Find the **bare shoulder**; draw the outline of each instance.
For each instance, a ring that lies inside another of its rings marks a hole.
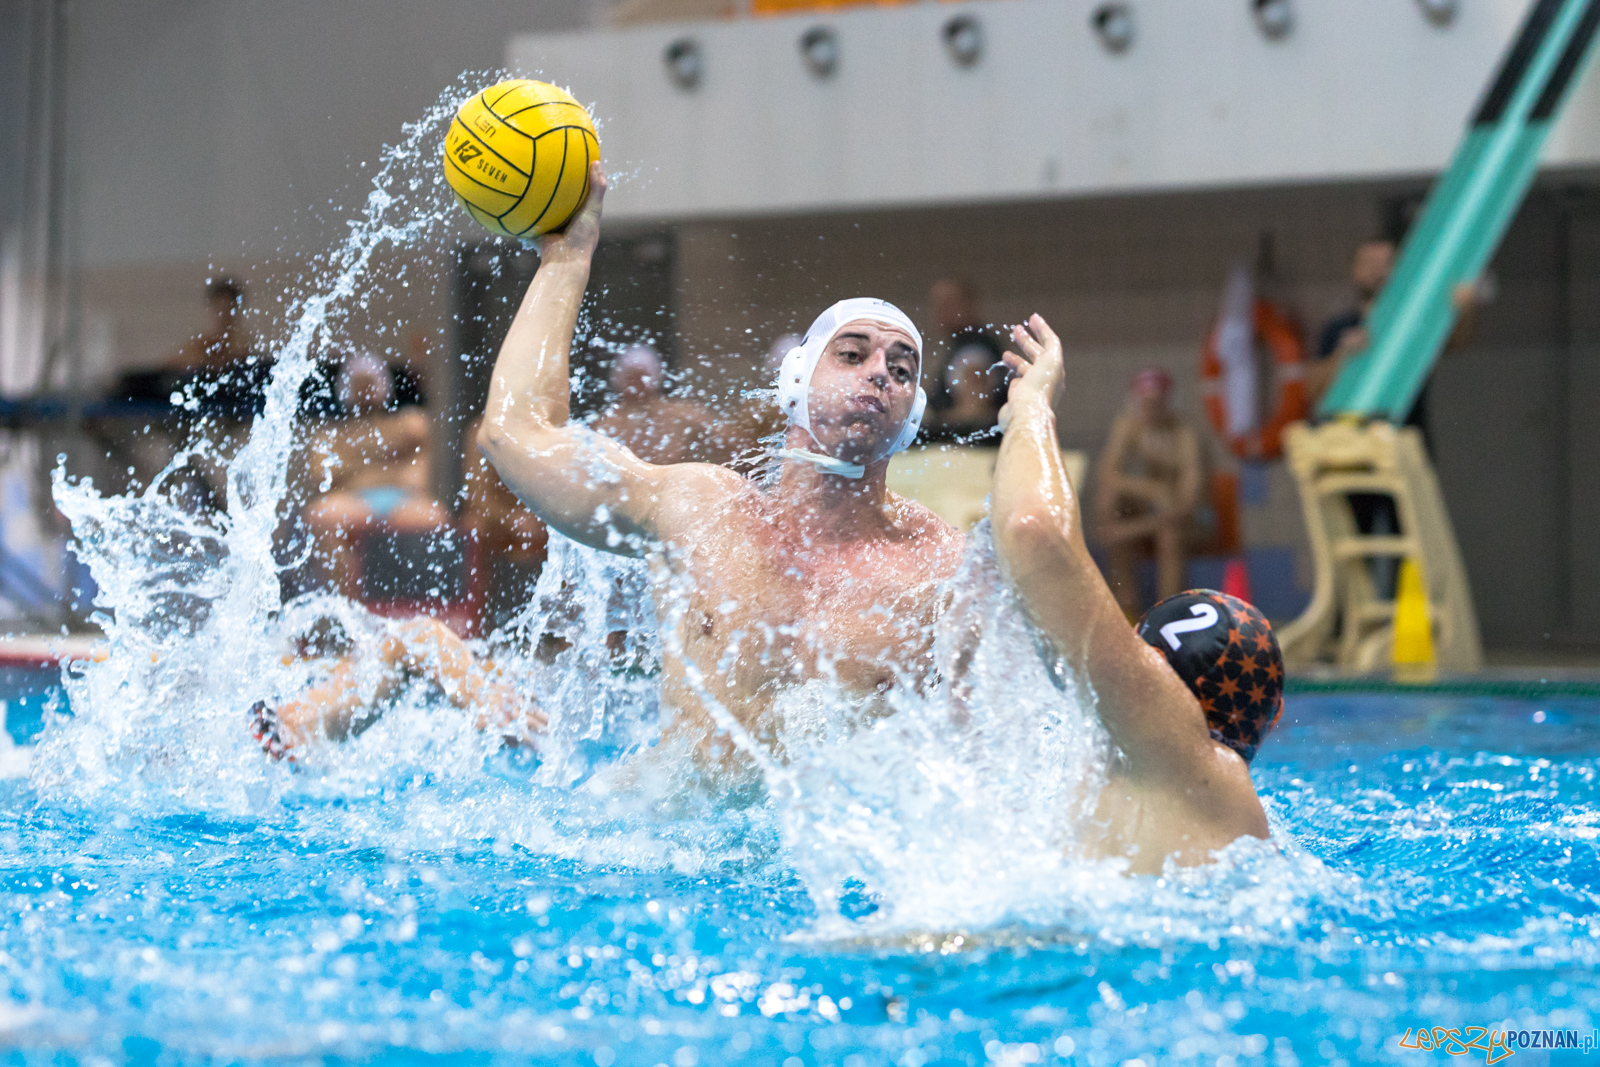
[[[888,496],[895,526],[905,539],[919,544],[942,573],[954,572],[966,547],[966,535],[919,502],[913,499],[890,492]]]
[[[1193,820],[1212,829],[1227,841],[1245,835],[1264,838],[1270,835],[1265,812],[1255,788],[1248,763],[1234,751],[1213,740],[1208,740],[1197,754],[1191,772],[1187,774],[1170,774],[1164,777],[1144,776],[1140,784],[1147,793],[1167,793],[1173,804],[1187,811]]]
[[[656,518],[658,533],[665,538],[692,529],[707,519],[724,515],[744,497],[755,492],[747,478],[725,467],[707,463],[681,463],[658,467]]]

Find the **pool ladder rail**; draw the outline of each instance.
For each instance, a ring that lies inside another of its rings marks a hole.
[[[1374,583],[1370,560],[1390,558],[1413,561],[1423,577],[1437,669],[1451,673],[1480,671],[1483,663],[1481,639],[1464,565],[1438,482],[1417,430],[1380,421],[1363,424],[1342,420],[1315,426],[1296,422],[1285,431],[1285,453],[1299,490],[1315,569],[1313,596],[1305,612],[1278,632],[1286,663],[1293,667],[1328,661],[1350,671],[1382,670],[1393,662],[1396,602]],[[1399,533],[1362,533],[1357,526],[1349,496],[1360,492],[1392,497],[1400,526]]]

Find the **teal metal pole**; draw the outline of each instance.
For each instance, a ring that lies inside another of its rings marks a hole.
[[[1486,267],[1536,175],[1540,152],[1573,80],[1588,57],[1600,23],[1600,0],[1535,0],[1449,167],[1431,190],[1421,214],[1403,246],[1393,274],[1368,315],[1369,347],[1349,361],[1317,408],[1321,418],[1349,415],[1403,423],[1453,328],[1456,316],[1451,294],[1458,284],[1475,280]]]

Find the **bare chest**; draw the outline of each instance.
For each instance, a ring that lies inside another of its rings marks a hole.
[[[886,690],[903,674],[915,675],[925,669],[936,605],[933,565],[910,545],[849,545],[832,552],[795,552],[757,530],[734,529],[689,552],[680,571],[683,610],[677,625],[683,653],[726,689],[750,695],[768,687],[824,678],[860,694]]]

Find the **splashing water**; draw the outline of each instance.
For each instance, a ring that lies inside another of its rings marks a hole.
[[[441,131],[468,91],[449,92],[385,154],[361,213],[311,284],[290,304],[262,414],[227,470],[227,508],[219,517],[196,517],[168,498],[167,483],[192,457],[180,454],[145,490],[109,499],[57,472],[56,496],[97,579],[110,657],[67,680],[73,715],[48,729],[32,765],[32,784],[43,799],[88,801],[111,791],[154,809],[257,813],[307,793],[336,798],[381,789],[395,808],[426,810],[428,817],[365,826],[385,845],[438,845],[458,834],[480,833],[558,855],[628,863],[714,866],[752,856],[775,857],[799,875],[818,914],[815,937],[895,936],[911,931],[1077,921],[1122,896],[1105,888],[1115,867],[1075,857],[1077,835],[1103,779],[1110,748],[1087,691],[1045,655],[998,572],[986,525],[975,532],[934,639],[937,680],[903,678],[890,697],[892,716],[862,725],[852,701],[825,677],[783,696],[782,760],[754,742],[701,684],[699,694],[765,779],[755,794],[704,781],[687,753],[652,747],[661,712],[654,679],[662,647],[649,605],[647,563],[596,552],[555,535],[532,602],[488,643],[498,664],[536,693],[551,722],[537,762],[509,780],[488,809],[467,813],[418,783],[461,782],[516,765],[424,691],[413,691],[358,740],[308,753],[300,781],[265,760],[241,723],[255,701],[280,702],[308,684],[311,668],[284,655],[291,637],[319,619],[337,619],[358,649],[375,647],[388,625],[333,597],[282,603],[274,543],[288,499],[298,400],[316,349],[383,280],[372,273],[381,247],[424,246],[438,237],[453,206],[436,163]],[[535,652],[552,635],[566,646],[549,658]],[[667,617],[689,601],[666,590]]]
[[[490,642],[497,664],[536,692],[552,726],[518,800],[536,796],[541,828],[525,838],[568,855],[593,855],[597,843],[627,824],[626,858],[635,858],[644,828],[721,863],[721,849],[770,855],[781,841],[823,915],[837,915],[841,896],[871,895],[878,928],[988,923],[1029,912],[1046,884],[1059,883],[1079,819],[1104,764],[1106,740],[1071,680],[1051,676],[998,577],[986,532],[979,531],[933,652],[963,684],[961,691],[908,678],[884,722],[857,729],[850,702],[824,679],[786,696],[788,764],[768,756],[725,712],[721,722],[766,773],[767,802],[754,806],[705,787],[683,754],[650,749],[660,714],[652,673],[662,654],[649,606],[647,564],[588,550],[556,535],[532,602]],[[312,352],[383,279],[368,276],[379,247],[425,244],[440,233],[450,200],[436,162],[440,129],[466,94],[449,92],[383,159],[363,210],[315,283],[291,305],[262,414],[228,469],[227,512],[213,519],[193,516],[168,498],[167,483],[191,458],[181,455],[145,490],[110,499],[57,473],[56,496],[102,589],[98,603],[111,655],[68,681],[74,717],[48,730],[34,762],[32,782],[43,798],[88,800],[110,789],[153,805],[253,813],[306,789],[335,794],[423,775],[430,780],[482,774],[492,745],[415,693],[357,741],[307,755],[316,786],[301,784],[264,761],[240,723],[255,701],[278,703],[308,683],[308,667],[284,656],[290,637],[318,617],[337,617],[358,648],[374,646],[385,626],[326,596],[283,605],[273,544],[286,508],[300,388],[313,368]],[[535,650],[553,634],[567,647],[544,659]],[[569,840],[553,843],[552,828],[564,828]]]
[[[385,245],[430,247],[453,208],[435,164],[443,125],[469,90],[451,91],[388,153],[349,235],[290,308],[262,415],[229,467],[226,513],[198,518],[167,498],[182,455],[146,490],[112,498],[57,475],[56,494],[98,583],[110,655],[63,680],[73,715],[50,721],[0,820],[7,922],[0,924],[0,1037],[122,1061],[343,1056],[533,1053],[570,1063],[877,1062],[1116,1063],[1156,1048],[1175,1061],[1289,1064],[1389,1057],[1408,1022],[1588,1026],[1600,1013],[1600,906],[1584,887],[1599,871],[1592,708],[1572,711],[1563,752],[1522,751],[1527,709],[1309,705],[1269,743],[1255,774],[1275,829],[1273,843],[1237,842],[1212,867],[1137,879],[1078,856],[1079,833],[1105,775],[1110,748],[1086,686],[1045,655],[999,576],[986,530],[974,535],[934,638],[935,678],[902,680],[889,697],[893,715],[865,723],[826,677],[784,696],[780,760],[725,723],[761,769],[758,789],[717,788],[657,734],[663,714],[654,676],[673,633],[670,587],[660,628],[648,600],[651,564],[598,553],[555,536],[531,603],[478,650],[536,693],[551,725],[538,757],[503,750],[421,685],[410,688],[359,738],[308,750],[298,774],[265,758],[244,727],[245,708],[300,691],[316,668],[286,655],[296,636],[333,619],[357,649],[373,649],[390,625],[333,596],[283,602],[273,544],[290,497],[296,409],[314,347],[374,285],[373,258]]]
[[[347,239],[330,254],[317,282],[292,299],[261,416],[227,469],[226,512],[213,518],[195,518],[167,497],[167,482],[186,466],[192,454],[180,454],[144,491],[102,498],[88,479],[73,485],[57,470],[54,497],[79,538],[79,552],[100,585],[97,620],[106,632],[111,656],[69,684],[77,718],[70,728],[50,732],[36,761],[35,783],[44,795],[88,795],[105,788],[169,787],[174,796],[239,810],[256,805],[267,776],[241,758],[248,748],[235,725],[255,699],[280,700],[296,679],[283,669],[271,622],[282,605],[274,542],[286,496],[301,387],[313,371],[312,346],[338,329],[382,245],[406,246],[438,230],[444,216],[436,153],[439,130],[467,94],[448,93],[383,156],[382,166]],[[215,444],[202,441],[197,450],[215,455]]]

